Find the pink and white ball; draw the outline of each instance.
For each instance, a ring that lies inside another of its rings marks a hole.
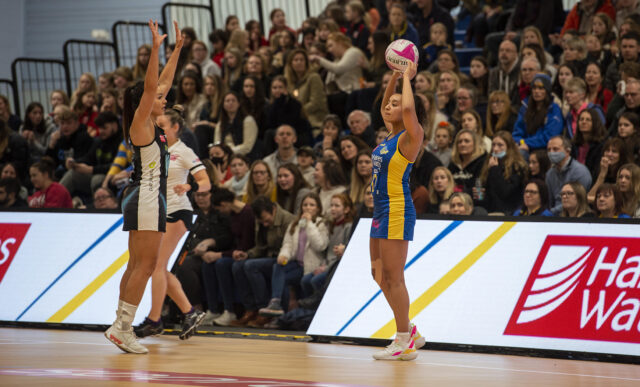
[[[404,72],[410,61],[416,64],[418,63],[419,55],[418,49],[411,41],[403,39],[398,39],[389,44],[385,52],[385,59],[388,66],[391,70],[396,70],[402,72]]]

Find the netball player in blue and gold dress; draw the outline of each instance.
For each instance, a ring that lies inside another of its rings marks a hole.
[[[112,326],[104,333],[107,338],[125,352],[143,354],[149,351],[138,342],[132,328],[135,314],[150,276],[156,266],[159,250],[166,226],[166,183],[169,159],[167,141],[162,130],[157,126],[156,119],[163,114],[166,103],[166,96],[172,85],[178,59],[183,43],[178,25],[174,22],[176,41],[176,46],[161,75],[158,77],[158,61],[159,49],[166,36],[158,33],[158,24],[150,20],[149,24],[153,37],[153,43],[144,83],[140,82],[134,86],[127,88],[124,98],[123,123],[126,141],[130,142],[134,150],[132,182],[124,192],[122,205],[124,221],[124,231],[129,231],[129,260],[120,284],[120,292],[116,319]]]
[[[381,113],[387,129],[392,133],[374,149],[372,156],[373,164],[372,191],[374,198],[374,209],[370,239],[370,247],[372,274],[382,291],[394,314],[397,331],[396,339],[389,346],[373,355],[376,360],[414,360],[417,356],[416,349],[424,345],[425,341],[409,318],[409,298],[404,279],[404,268],[406,261],[409,241],[413,239],[416,214],[409,186],[409,176],[411,169],[423,143],[424,131],[422,126],[426,113],[422,104],[413,94],[410,81],[416,75],[416,65],[411,62],[403,74],[395,71],[386,89],[381,107]],[[395,93],[397,79],[402,76],[402,94]]]

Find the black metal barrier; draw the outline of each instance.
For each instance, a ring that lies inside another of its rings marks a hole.
[[[0,79],[0,95],[6,96],[9,100],[11,110],[15,115],[21,116],[20,111],[20,105],[18,99],[18,94],[13,80],[7,79]]]
[[[151,36],[149,29],[148,22],[117,21],[112,27],[112,38],[118,60],[118,66],[127,66],[132,67],[135,65],[137,56],[137,49],[142,45],[151,43]],[[164,49],[159,53],[162,64],[164,61]],[[160,33],[165,33],[164,25],[159,25],[159,29]],[[111,71],[115,69],[114,67]]]
[[[50,92],[56,89],[64,90],[71,97],[72,85],[76,85],[82,73],[90,72],[96,77],[102,73],[112,71],[119,66],[134,66],[136,62],[137,50],[141,45],[150,43],[150,36],[147,22],[118,21],[112,25],[112,42],[104,42],[72,39],[64,43],[64,60],[32,58],[16,58],[12,64],[12,80],[0,79],[0,94],[11,97],[15,114],[21,114],[21,108],[34,101],[41,102],[47,111],[51,110],[49,97]],[[177,20],[181,27],[194,26],[199,39],[208,42],[208,36],[217,25],[213,15],[238,15],[245,22],[251,19],[259,19],[266,36],[270,25],[269,13],[275,8],[285,9],[289,25],[298,25],[312,13],[317,15],[324,6],[324,0],[308,0],[292,2],[288,0],[210,0],[208,5],[202,5],[186,3],[167,3],[162,6],[163,23],[159,27],[162,33],[168,33],[168,42],[175,42],[175,32],[171,25],[173,20]],[[160,50],[160,61],[164,62],[164,50]],[[224,28],[224,20],[220,19],[220,28]]]
[[[103,73],[112,71],[119,66],[119,62],[118,53],[114,43],[106,42],[73,39],[65,42],[63,47],[64,55],[64,61],[68,68],[71,77],[70,82],[75,88],[81,75],[86,72],[91,73],[96,77]]]
[[[12,62],[12,77],[16,87],[19,98],[17,103],[21,106],[26,106],[30,103],[36,101],[42,103],[45,109],[45,113],[50,112],[51,108],[49,95],[53,90],[60,89],[66,91],[69,96],[71,95],[71,85],[68,67],[64,61],[52,59],[18,58]]]
[[[265,24],[263,18],[261,0],[246,0],[242,1],[232,0],[217,0],[212,2],[211,7],[213,12],[216,28],[224,29],[227,16],[232,15],[237,15],[240,21],[241,28],[244,28],[245,23],[250,20],[258,20],[263,28]]]
[[[271,12],[274,8],[280,8],[284,10],[286,14],[288,25],[295,26],[301,25],[304,20],[311,16],[317,16],[323,11],[327,1],[319,0],[307,0],[301,1],[279,0],[245,0],[241,1],[235,0],[210,0],[211,7],[214,17],[214,28],[220,28],[224,29],[225,18],[229,15],[237,15],[240,20],[242,29],[245,23],[250,20],[258,20],[262,26],[263,34],[267,37],[271,22],[269,17]]]
[[[162,7],[162,12],[163,23],[166,28],[165,30],[168,35],[167,41],[171,43],[175,43],[175,32],[173,26],[173,20],[177,21],[180,28],[187,26],[194,26],[198,39],[207,42],[209,34],[213,31],[214,21],[213,13],[211,7],[204,5],[200,5],[185,3],[165,3]]]

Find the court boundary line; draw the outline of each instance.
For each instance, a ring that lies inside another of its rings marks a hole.
[[[479,369],[501,371],[507,371],[527,373],[533,373],[557,375],[572,376],[598,378],[611,379],[629,381],[640,381],[640,378],[626,378],[613,376],[570,373],[550,371],[542,371],[513,368],[506,368],[482,366],[476,366],[448,363],[422,362],[417,361],[415,364],[435,366],[446,367],[462,368]],[[325,358],[347,360],[358,360],[370,362],[370,361],[374,361],[368,358],[358,358],[334,356],[322,355],[307,355],[308,357]],[[490,354],[493,355],[506,356],[510,356],[512,355],[500,354]],[[628,365],[629,364],[618,363],[614,364]],[[567,361],[571,361],[568,358]]]

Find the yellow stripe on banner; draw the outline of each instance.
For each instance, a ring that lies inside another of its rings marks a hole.
[[[71,300],[47,320],[47,322],[57,323],[61,323],[90,297],[116,273],[126,264],[129,258],[129,251],[127,251],[122,255],[100,274]]]
[[[421,312],[431,303],[436,299],[450,286],[457,280],[474,264],[509,231],[517,223],[513,222],[505,222],[500,226],[490,235],[455,266],[414,301],[410,305],[409,317],[412,319]],[[377,338],[387,339],[392,337],[396,331],[395,320],[392,319],[370,337]]]

